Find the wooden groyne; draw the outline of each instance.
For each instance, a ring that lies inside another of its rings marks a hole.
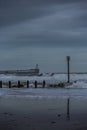
[[[0,88],[3,88],[5,86],[9,88],[23,88],[24,87],[29,88],[30,86],[30,81],[28,80],[25,82],[21,82],[19,79],[18,81],[14,83],[15,82],[10,81],[6,82],[0,81]],[[32,83],[35,88],[39,88],[38,87],[40,84],[44,89],[46,87],[46,83],[44,79],[42,82],[43,83],[40,83],[36,80]]]
[[[32,85],[31,85],[29,80],[25,81],[27,82],[23,82],[19,80],[18,81],[14,83],[15,82],[9,81],[5,83],[2,81],[0,81],[0,88],[3,88],[5,86],[9,88],[24,88],[22,87],[30,88]],[[45,80],[41,81],[43,82],[39,82],[36,80],[32,83],[33,85],[34,88],[39,88],[39,86],[43,88],[47,87],[54,88],[63,88],[67,86],[72,85],[72,83],[69,83],[65,82],[67,83],[64,82],[52,84],[47,84]]]

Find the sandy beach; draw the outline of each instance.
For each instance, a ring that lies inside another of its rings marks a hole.
[[[2,96],[1,98],[0,96],[0,130],[22,130],[61,130],[87,130],[87,99],[81,98],[62,98],[62,97],[55,99],[50,99],[28,98],[12,96],[6,97]]]

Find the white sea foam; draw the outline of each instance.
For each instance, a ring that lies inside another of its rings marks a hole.
[[[61,82],[67,82],[67,74],[55,74],[52,76],[49,74],[45,74],[42,76],[22,76],[8,75],[2,75],[4,74],[0,75],[0,80],[2,80],[4,82],[12,81],[13,82],[17,82],[19,80],[23,82],[27,80],[29,80],[32,87],[34,85],[32,83],[36,80],[38,81],[36,82],[42,83],[43,80],[47,81],[46,82],[46,84],[53,84]],[[73,85],[70,86],[70,88],[87,88],[87,74],[71,74],[70,77],[71,82],[73,82]]]

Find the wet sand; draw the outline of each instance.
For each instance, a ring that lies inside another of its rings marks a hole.
[[[35,99],[29,98],[25,98],[21,97],[21,98],[13,96],[14,97],[0,97],[0,130],[39,130],[87,130],[87,99],[83,98],[62,98],[62,97],[55,99],[45,99],[33,98]]]

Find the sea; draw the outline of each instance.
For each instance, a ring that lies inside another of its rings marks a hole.
[[[37,76],[21,76],[11,75],[7,75],[1,74],[0,77],[0,81],[4,82],[3,83],[3,87],[1,88],[0,89],[0,97],[4,97],[6,98],[10,96],[13,96],[21,98],[22,97],[36,99],[48,99],[65,98],[87,98],[87,74],[70,74],[70,82],[73,84],[69,85],[68,85],[63,88],[52,88],[54,87],[50,88],[49,85],[50,84],[54,84],[67,82],[67,74],[56,74],[44,73],[44,74]],[[28,87],[27,89],[26,85],[22,88],[8,88],[8,85],[6,85],[10,80],[13,83],[17,83],[18,81],[19,80],[23,83],[27,81],[28,79],[30,83],[29,89]],[[40,84],[38,86],[35,90],[34,84],[35,80]],[[46,83],[46,87],[44,88],[42,88],[42,83],[44,79]]]

